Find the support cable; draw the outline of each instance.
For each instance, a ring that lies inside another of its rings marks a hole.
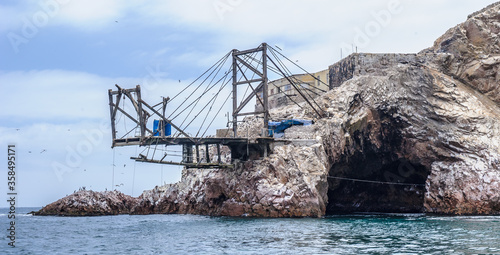
[[[229,57],[231,52],[225,55],[225,56],[199,77],[189,85],[180,92],[182,92],[186,90],[189,87],[195,82],[202,77],[209,71],[217,65],[217,66],[196,88],[177,108],[173,111],[167,119],[171,119],[172,115],[174,115],[182,106],[185,102],[187,102],[190,97],[194,95],[194,94],[208,79],[211,75],[225,63]],[[170,101],[171,101],[177,97],[180,93],[177,94],[177,95],[173,97]]]
[[[114,179],[115,173],[114,175],[115,169],[115,148],[113,148],[113,157],[112,172],[112,183],[111,192],[114,188]]]
[[[305,70],[305,69],[301,67],[297,64],[288,58],[280,52],[275,49],[271,46],[269,46],[270,50],[277,53],[294,65],[300,69],[304,72],[313,77],[314,79],[327,86],[329,86],[329,85],[325,83],[310,73]]]
[[[232,95],[232,92],[231,92],[226,99],[219,109],[214,117],[207,127],[203,134],[202,133],[202,137],[204,137],[209,128],[216,118],[216,117],[220,112],[223,108],[224,106]]]
[[[174,117],[172,118],[170,117],[174,114],[173,113],[170,115],[168,119],[173,120],[175,119],[187,109],[192,106],[195,102],[203,97],[207,92],[204,92],[197,98],[192,102],[185,108]],[[209,87],[208,91],[212,89],[217,84],[222,80],[226,78],[229,74],[230,73],[227,73],[221,78],[213,85]]]
[[[393,185],[412,186],[425,186],[425,184],[406,183],[392,182],[375,181],[371,180],[367,180],[350,178],[341,177],[327,176],[327,178],[334,179],[345,180],[359,182],[371,183],[382,184]]]
[[[184,128],[184,129],[188,127],[208,106],[214,99],[216,99],[220,92],[225,88],[228,83],[228,82],[222,86],[221,87],[214,97],[212,97],[208,103],[202,108]],[[229,78],[228,81],[230,81]]]
[[[217,70],[217,71],[205,89],[205,91],[201,94],[203,95],[207,93],[214,87],[211,87],[211,86],[213,82],[219,73],[223,66],[225,62],[224,61],[221,66]],[[179,126],[181,127],[183,125],[187,118],[187,116],[190,116],[193,111],[201,100],[201,97],[199,97],[195,100],[195,104],[191,107],[191,109],[184,120],[182,122]],[[190,107],[186,107],[186,109],[188,108]],[[174,116],[174,118],[172,120],[176,118]],[[182,113],[184,111],[183,109]],[[215,83],[216,84],[219,82]]]
[[[199,129],[198,130],[196,134],[196,136],[197,138],[202,129],[214,105],[217,100],[219,93],[217,93],[216,97],[215,95],[215,100],[213,100],[211,105],[201,124]],[[226,84],[226,82],[224,79],[223,83],[222,81],[223,87],[225,87],[230,80],[229,78]],[[226,102],[225,102],[221,105],[224,106]],[[214,116],[214,118],[216,117],[218,113]]]
[[[305,100],[318,115],[320,117],[322,117],[324,115],[324,111],[322,115],[318,110],[322,110],[321,108],[313,98],[309,95],[312,99],[312,100],[316,105],[318,108],[317,110],[316,107],[314,107],[310,101],[299,89],[290,79],[289,77],[284,77],[286,78],[297,91]],[[272,59],[273,58],[269,58],[269,59],[279,70],[284,76],[287,76],[286,75],[276,64]],[[283,65],[280,59],[278,57],[277,60],[280,64],[281,65]],[[283,67],[286,68],[286,67],[287,66]]]
[[[231,51],[225,55],[225,56],[220,59],[206,71],[197,78],[182,90],[171,99],[170,101],[174,100],[175,98],[181,94],[188,88],[196,82],[212,69],[215,66],[220,62],[227,58],[231,55]]]
[[[229,74],[228,72],[227,74],[226,74],[213,85],[211,87],[209,90],[210,90],[222,80],[226,78]],[[192,120],[190,123],[186,125],[183,129],[187,128],[192,122]],[[199,98],[203,97],[206,93],[204,93],[197,98]],[[187,115],[185,119],[186,120],[189,115]],[[189,105],[191,105],[195,102],[193,102]],[[179,116],[178,114],[176,117]],[[204,109],[206,107],[205,105]],[[175,120],[175,117],[174,118]],[[184,124],[184,121],[183,122]]]

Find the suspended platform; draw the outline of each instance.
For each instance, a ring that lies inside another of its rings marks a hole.
[[[161,159],[155,159],[142,154],[137,157],[130,158],[138,162],[177,165],[184,166],[188,168],[233,168],[235,160],[245,161],[249,159],[256,159],[266,157],[270,150],[270,144],[274,143],[274,138],[270,137],[260,137],[252,139],[244,138],[225,138],[207,137],[203,138],[187,137],[146,137],[142,139],[138,137],[134,138],[115,139],[115,146],[128,146],[132,145],[147,146],[182,146],[182,161],[180,162],[165,160],[167,153]],[[221,154],[221,146],[225,146],[229,147],[231,155],[231,163],[223,162]],[[216,146],[216,160],[212,161],[209,146]],[[204,147],[203,152],[199,153],[201,147]]]
[[[268,96],[268,71],[286,79],[295,90],[304,100],[307,106],[320,117],[325,115],[310,93],[309,87],[296,80],[283,63],[281,57],[298,67],[295,63],[264,42],[256,48],[240,51],[235,49],[229,52],[199,77],[171,97],[163,97],[158,104],[150,104],[143,100],[140,85],[126,90],[117,85],[115,90],[108,90],[112,138],[112,147],[129,146],[147,147],[148,152],[131,158],[140,162],[180,165],[190,168],[232,168],[235,161],[254,160],[268,156],[275,142],[280,143],[285,141],[277,141],[271,136],[282,131],[279,127],[269,126],[270,120]],[[248,115],[256,115],[262,118],[262,130],[251,130],[260,133],[260,138],[238,137],[238,118]],[[227,128],[233,134],[222,137],[205,137],[211,125],[220,114],[229,99],[232,99],[232,111],[227,113]],[[262,109],[249,112],[247,105],[254,100]],[[170,146],[182,146],[182,152],[176,151],[178,155],[173,155],[166,149]],[[194,131],[186,129],[197,119],[200,126]],[[171,161],[170,156],[181,156],[182,160],[177,162]],[[317,81],[321,82],[318,78],[299,67]],[[295,103],[302,108],[300,104],[291,99]],[[227,72],[221,69],[227,67]],[[165,149],[162,153],[156,151]],[[231,57],[233,61],[226,61]]]

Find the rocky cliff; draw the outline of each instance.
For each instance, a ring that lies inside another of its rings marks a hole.
[[[436,41],[434,46],[417,54],[354,54],[330,67],[331,90],[316,100],[326,114],[325,118],[317,118],[312,109],[305,105],[276,109],[271,112],[272,119],[299,118],[314,119],[314,125],[307,127],[295,127],[285,132],[288,142],[274,144],[271,155],[262,159],[237,162],[234,169],[193,170],[185,169],[180,182],[146,191],[136,199],[114,193],[82,194],[72,195],[43,208],[38,214],[73,215],[77,214],[100,215],[107,210],[117,213],[145,214],[154,213],[186,213],[212,215],[273,217],[318,217],[326,214],[352,212],[423,212],[449,214],[500,214],[500,98],[499,93],[500,33],[500,3],[496,3],[468,17],[467,21],[451,29]],[[249,118],[240,127],[239,132],[246,134],[260,129],[255,118]],[[83,213],[66,213],[75,207]],[[100,198],[110,196],[122,198],[112,199]],[[94,202],[85,203],[90,196]]]
[[[37,212],[33,212],[34,215],[50,215],[73,216],[96,216],[109,215],[126,214],[130,213],[131,208],[136,206],[138,202],[138,199],[129,196],[117,191],[110,191],[98,192],[86,190],[80,190],[72,194],[46,206]]]

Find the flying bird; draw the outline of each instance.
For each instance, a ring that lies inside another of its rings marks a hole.
[[[44,149],[39,153],[43,153],[47,151]]]

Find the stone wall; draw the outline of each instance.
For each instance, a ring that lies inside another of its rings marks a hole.
[[[400,64],[409,64],[415,66],[420,66],[434,61],[438,58],[444,58],[449,55],[445,53],[413,54],[385,53],[373,54],[375,53],[354,53],[329,67],[330,83],[329,85],[330,89],[337,87],[356,76],[365,75],[376,75],[383,76],[388,74],[385,70],[390,69]]]

